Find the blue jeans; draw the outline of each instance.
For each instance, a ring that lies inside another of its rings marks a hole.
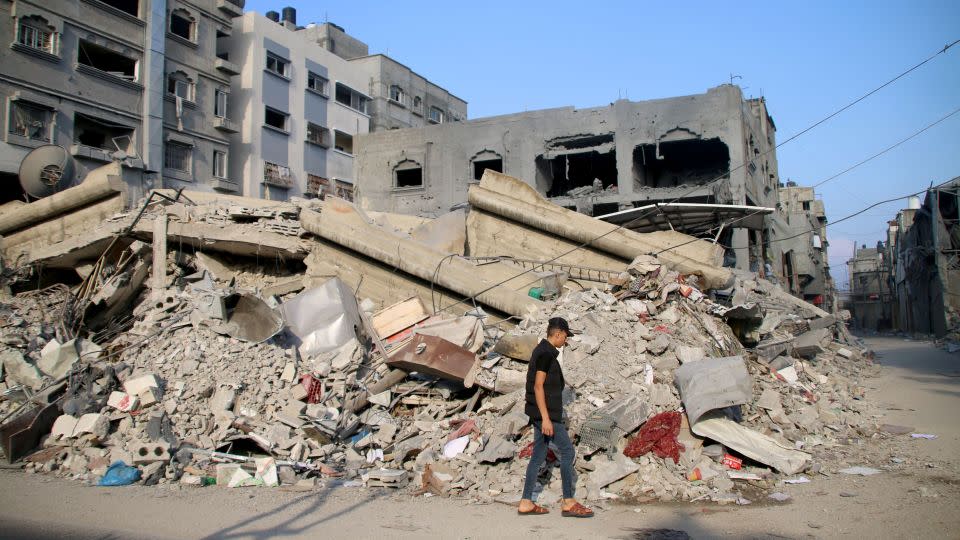
[[[554,435],[550,437],[544,436],[541,429],[541,422],[533,421],[534,439],[532,455],[526,471],[522,499],[531,499],[536,485],[539,471],[547,456],[548,446],[552,441],[559,451],[562,491],[563,498],[568,499],[573,498],[576,478],[574,469],[575,449],[569,437],[564,424],[559,422],[553,422]]]

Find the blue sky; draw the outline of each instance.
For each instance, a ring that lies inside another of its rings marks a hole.
[[[729,81],[733,73],[748,97],[764,96],[777,127],[780,142],[960,38],[960,2],[804,2],[772,7],[774,3],[515,2],[366,2],[332,3],[299,1],[275,2],[247,1],[247,9],[262,13],[291,5],[297,9],[299,23],[332,21],[369,44],[371,52],[384,52],[469,102],[470,118],[560,106],[591,107],[605,105],[621,97],[638,100],[693,94]],[[821,126],[778,150],[780,177],[810,186],[881,150],[960,107],[960,43],[926,65]],[[836,220],[877,201],[916,191],[960,175],[960,112],[898,148],[818,188],[830,220]],[[872,246],[885,237],[886,223],[906,201],[883,205],[828,229],[832,271],[838,282],[846,282],[845,262],[855,242]]]

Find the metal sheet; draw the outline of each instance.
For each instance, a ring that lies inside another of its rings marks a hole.
[[[338,348],[356,336],[357,330],[361,325],[359,310],[354,293],[339,278],[332,278],[320,286],[302,292],[281,306],[281,313],[302,354],[308,356],[315,355]]]
[[[389,366],[412,372],[427,374],[454,381],[463,382],[471,370],[476,360],[476,355],[470,351],[455,344],[435,336],[416,334],[408,344],[396,351],[387,362]]]
[[[763,230],[765,216],[774,212],[774,208],[737,205],[694,203],[675,203],[656,203],[600,216],[596,219],[615,224],[625,224],[626,228],[640,232],[648,232],[672,229],[689,234],[701,233],[727,222],[736,221],[732,226],[736,228],[745,228],[753,230]]]

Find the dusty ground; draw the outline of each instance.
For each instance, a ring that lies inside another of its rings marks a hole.
[[[780,505],[759,501],[746,507],[688,504],[609,505],[590,521],[561,518],[558,513],[539,517],[517,517],[512,508],[498,504],[479,506],[453,500],[410,498],[407,494],[339,487],[304,493],[275,489],[228,490],[215,488],[144,487],[100,488],[14,471],[0,471],[0,538],[184,538],[241,539],[317,537],[356,538],[585,538],[670,539],[723,537],[750,538],[960,538],[960,354],[951,355],[927,343],[894,338],[869,338],[868,344],[877,351],[877,361],[884,366],[880,376],[868,382],[868,397],[881,405],[879,422],[915,427],[915,432],[938,434],[937,440],[913,439],[906,435],[844,447],[837,451],[851,455],[850,464],[870,464],[885,471],[872,477],[812,476],[811,484],[782,486],[792,499]]]

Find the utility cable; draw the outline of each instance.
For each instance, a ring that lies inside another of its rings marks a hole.
[[[811,187],[816,188],[854,169],[880,156],[910,140],[960,112],[960,108],[958,108],[930,124],[917,131],[905,138],[877,153],[838,173],[815,184]]]
[[[940,50],[903,72],[823,118],[783,141],[737,166],[704,183],[709,184],[728,176],[733,172],[743,168],[757,159],[770,153],[805,134],[847,110],[863,100],[924,65],[960,42],[960,38],[946,45]],[[496,283],[471,296],[461,300],[444,308],[446,310],[463,303],[468,300],[473,301],[479,296],[501,285],[535,270],[543,265],[524,270],[516,275]],[[580,244],[563,253],[552,258],[544,263],[549,263],[590,245],[594,242],[624,228],[624,223],[610,230]],[[696,185],[668,202],[677,202],[702,187],[702,185]],[[647,211],[636,219],[642,219],[652,214],[656,209]],[[434,271],[438,271],[443,259]]]

